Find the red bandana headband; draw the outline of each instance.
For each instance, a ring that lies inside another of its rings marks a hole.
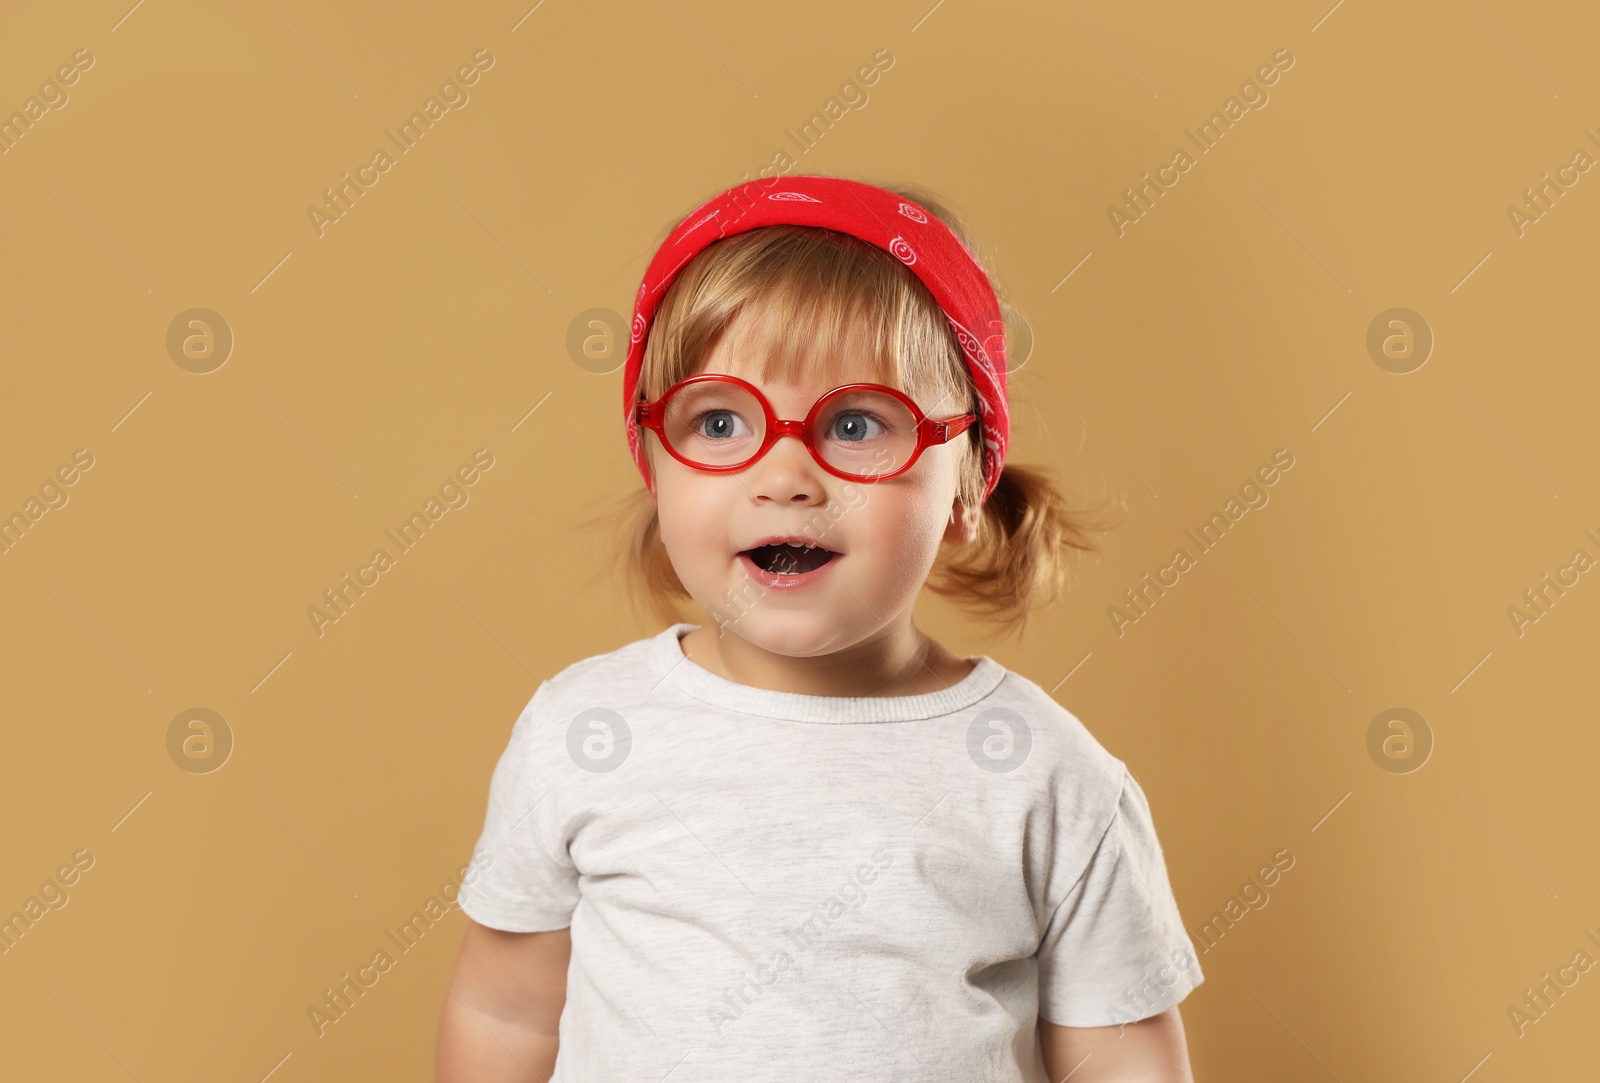
[[[985,500],[1000,477],[1009,437],[1004,326],[995,292],[982,267],[941,220],[900,195],[866,183],[820,175],[798,175],[747,182],[717,195],[686,217],[661,245],[649,265],[637,294],[623,384],[624,422],[631,453],[648,486],[653,490],[640,431],[633,412],[648,330],[659,301],[680,270],[697,254],[720,238],[771,225],[788,224],[822,227],[846,233],[887,251],[902,261],[932,293],[959,340],[980,399]]]

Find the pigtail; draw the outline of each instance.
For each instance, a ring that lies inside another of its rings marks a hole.
[[[575,535],[587,538],[582,547],[595,554],[594,569],[580,589],[582,595],[602,589],[602,581],[619,587],[633,613],[653,625],[703,620],[703,615],[679,580],[661,538],[656,502],[643,484],[620,495],[597,501],[596,511],[572,525]],[[689,603],[694,613],[686,613],[679,603]]]
[[[1046,472],[1033,466],[1006,464],[991,495],[981,505],[975,541],[966,546],[942,550],[925,586],[931,591],[949,599],[976,616],[1021,633],[1032,610],[1049,604],[1070,584],[1073,558],[1098,549],[1101,535],[1115,527],[1125,506],[1118,500],[1082,507],[1072,507]],[[1012,318],[1019,315],[994,267],[956,213],[931,193],[911,185],[877,184],[913,200],[940,219],[957,237],[988,275],[1005,320],[1009,356]],[[981,430],[974,425],[962,470],[961,495],[968,507],[981,499]],[[977,412],[979,408],[960,346],[947,327],[949,362],[968,386],[969,410]]]
[[[927,589],[994,623],[1011,626],[1011,631],[1020,633],[1031,611],[1054,601],[1069,584],[1072,559],[1079,554],[1099,549],[1100,536],[1116,525],[1115,511],[1123,506],[1111,501],[1083,509],[1071,506],[1046,471],[1030,466],[1006,463],[994,490],[980,508],[974,541],[967,545],[944,549],[927,582]]]

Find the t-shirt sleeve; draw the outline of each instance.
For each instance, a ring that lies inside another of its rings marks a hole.
[[[551,756],[560,752],[560,744],[549,739],[557,723],[547,712],[546,684],[541,684],[513,727],[511,738],[493,771],[484,826],[473,855],[472,873],[463,879],[458,898],[462,911],[479,924],[509,932],[540,932],[568,927],[579,897],[578,874],[564,846],[552,840],[554,796]]]
[[[1116,1025],[1154,1016],[1175,1005],[1204,980],[1167,877],[1164,859],[1144,792],[1124,766],[1120,796],[1110,822],[1077,882],[1052,912],[1038,950],[1039,1016],[1055,1025],[1081,1027]]]

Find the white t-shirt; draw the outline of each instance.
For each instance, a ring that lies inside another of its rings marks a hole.
[[[1046,1083],[1034,1030],[1038,1018],[1065,1026],[1105,1026],[1155,1015],[1177,1003],[1204,979],[1175,904],[1145,795],[1125,767],[1041,687],[982,655],[968,677],[938,692],[896,697],[825,697],[758,689],[725,680],[685,657],[678,639],[696,625],[685,623],[570,666],[540,686],[518,719],[493,775],[475,875],[460,889],[460,906],[476,923],[516,933],[571,928],[572,951],[554,1083],[630,1080],[706,1083],[788,1080]]]

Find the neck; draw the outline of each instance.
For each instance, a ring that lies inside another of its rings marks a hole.
[[[716,624],[702,625],[681,638],[681,648],[686,657],[712,673],[739,684],[769,690],[830,697],[860,697],[921,694],[949,687],[970,673],[972,664],[948,651],[914,626],[908,614],[868,639],[840,650],[812,657],[797,657],[771,652],[731,632],[719,636]]]

